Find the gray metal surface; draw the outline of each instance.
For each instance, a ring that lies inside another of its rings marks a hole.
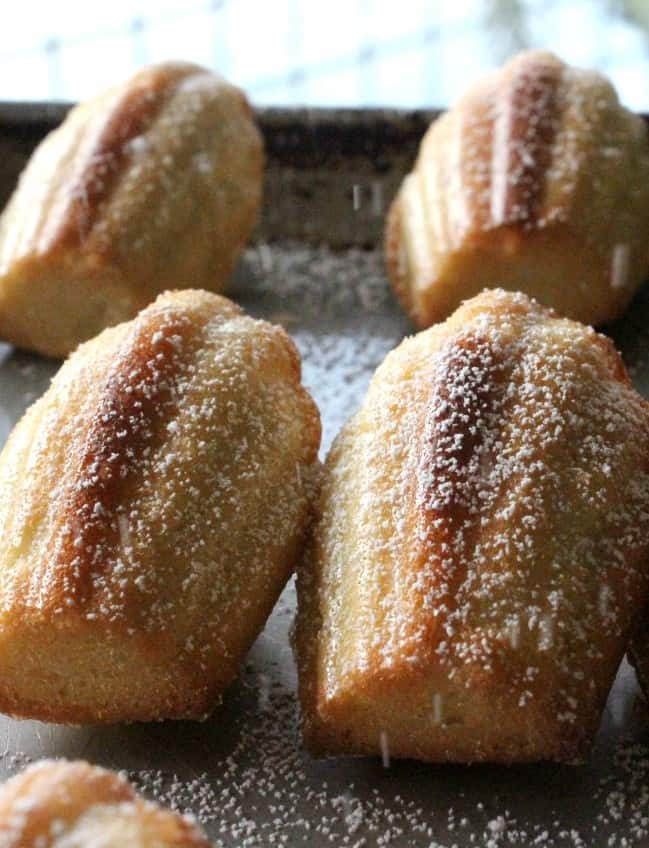
[[[0,718],[0,781],[30,761],[46,756],[82,757],[96,763],[127,770],[147,794],[198,814],[209,834],[226,846],[324,845],[459,846],[517,844],[611,846],[649,845],[649,717],[630,668],[624,664],[609,701],[590,764],[577,769],[544,764],[521,767],[458,767],[366,759],[317,762],[301,752],[297,735],[294,667],[287,638],[295,595],[290,584],[222,705],[209,721],[91,728],[69,728]],[[322,165],[321,195],[307,199],[314,229],[311,238],[267,243],[263,224],[256,244],[246,252],[231,295],[253,313],[282,323],[295,338],[304,358],[304,376],[323,412],[325,449],[346,417],[358,406],[372,371],[410,327],[389,293],[379,252],[350,247],[334,251],[325,243],[332,212],[327,202],[342,176],[349,185],[352,179],[343,155]],[[27,405],[45,389],[58,364],[0,345],[0,444]],[[649,296],[639,296],[624,321],[611,330],[641,391],[649,390]],[[369,157],[362,164],[365,188],[355,209],[350,197],[338,207],[337,233],[357,227],[364,237],[375,230],[382,211],[370,186],[383,178]],[[281,167],[298,169],[305,181],[310,160],[294,165],[287,159]],[[282,184],[271,160],[270,186]],[[298,229],[293,222],[285,234],[295,239]],[[362,138],[364,119],[361,115],[355,130]],[[399,169],[387,168],[393,181]]]

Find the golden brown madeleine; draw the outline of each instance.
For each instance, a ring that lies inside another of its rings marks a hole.
[[[454,108],[435,121],[424,137],[413,173],[406,177],[390,211],[386,231],[386,252],[389,274],[400,301],[417,325],[424,328],[447,317],[462,301],[485,288],[498,287],[525,292],[570,318],[597,325],[619,317],[649,270],[649,140],[645,122],[622,107],[611,84],[597,73],[571,68],[546,51],[522,52],[501,70],[473,86]]]
[[[139,71],[133,78],[73,109],[61,126],[46,138],[33,155],[0,221],[0,339],[49,355],[62,356],[106,327],[131,318],[163,291],[185,281],[188,287],[222,291],[256,220],[260,203],[263,162],[262,142],[243,92],[207,70],[187,63],[165,63]]]
[[[587,753],[634,619],[647,598],[649,568],[649,405],[632,389],[620,358],[609,340],[530,301],[526,296],[499,291],[486,292],[463,305],[448,321],[404,341],[377,370],[361,410],[344,428],[330,452],[317,522],[299,574],[296,640],[305,745],[315,754],[380,752],[434,761],[580,761]]]
[[[211,844],[194,821],[139,798],[132,786],[122,775],[82,762],[45,761],[33,765],[0,787],[0,848],[128,848],[211,848]]]
[[[133,321],[110,329],[84,345],[64,364],[46,394],[25,413],[0,456],[0,711],[57,722],[88,723],[204,716],[213,708],[266,619],[294,566],[310,510],[309,493],[321,435],[318,410],[300,383],[300,359],[294,345],[281,328],[246,317],[236,305],[216,295],[188,290],[162,295]]]

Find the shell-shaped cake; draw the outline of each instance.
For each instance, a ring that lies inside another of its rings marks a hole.
[[[31,407],[12,432],[0,458],[0,712],[58,722],[86,723],[202,717],[212,710],[271,611],[294,566],[311,511],[313,480],[319,476],[320,419],[316,406],[300,383],[300,358],[293,343],[281,328],[247,317],[236,305],[217,295],[188,290],[162,295],[133,321],[110,328],[80,348],[66,361],[44,396]]]
[[[298,611],[295,633],[305,746],[314,754],[372,754],[437,761],[580,761],[587,753],[636,616],[646,602],[649,585],[649,404],[636,393],[611,342],[588,327],[560,317],[521,294],[490,290],[465,303],[449,320],[402,342],[376,371],[361,409],[343,428],[328,457],[318,516],[298,576]]]
[[[163,291],[181,286],[222,291],[256,221],[261,197],[263,162],[262,142],[244,93],[212,72],[188,63],[166,63],[142,69],[131,79],[74,108],[60,127],[48,135],[32,156],[0,221],[0,339],[51,356],[63,356],[108,326],[130,319]]]
[[[570,67],[548,52],[535,50],[521,53],[500,70],[472,87],[454,108],[434,122],[423,139],[414,169],[405,179],[389,213],[386,230],[386,256],[390,278],[399,300],[420,328],[445,319],[466,299],[489,287],[524,292],[566,316],[594,326],[618,318],[649,271],[649,135],[644,121],[621,106],[613,86],[600,74]]]
[[[45,760],[32,765],[0,787],[0,845],[5,848],[127,848],[213,848],[211,844],[193,819],[162,808],[139,797],[130,783],[122,776],[82,761],[70,762]]]

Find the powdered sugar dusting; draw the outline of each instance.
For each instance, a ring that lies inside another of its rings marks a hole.
[[[451,848],[457,846],[539,845],[566,848],[617,846],[642,848],[649,834],[649,744],[622,737],[613,750],[599,750],[597,758],[606,757],[606,767],[598,773],[540,766],[509,770],[492,768],[423,768],[415,764],[393,763],[384,771],[381,762],[352,763],[342,760],[322,765],[310,761],[296,746],[296,705],[290,692],[279,682],[276,669],[271,671],[271,700],[266,710],[236,727],[237,740],[228,755],[211,768],[190,776],[186,768],[181,775],[165,769],[132,770],[129,774],[141,791],[181,812],[192,811],[213,837],[218,837],[227,848],[261,848],[270,845],[336,845],[364,848],[375,845],[416,846]],[[242,697],[253,699],[257,690],[252,667],[243,680]]]
[[[408,320],[395,310],[394,300],[386,280],[382,255],[378,252],[353,248],[344,252],[336,252],[325,246],[314,248],[298,243],[273,245],[271,262],[268,244],[248,248],[233,296],[250,312],[281,323],[293,337],[303,358],[303,380],[321,409],[323,420],[323,456],[346,420],[359,406],[372,373],[386,355],[411,329]]]
[[[248,666],[225,696],[223,707],[207,722],[92,729],[74,729],[0,719],[0,773],[15,773],[29,761],[45,756],[83,757],[127,772],[147,794],[184,811],[194,811],[210,835],[228,848],[257,848],[286,845],[437,848],[495,845],[644,848],[649,778],[649,739],[646,728],[646,706],[639,696],[631,672],[625,667],[612,696],[622,702],[621,726],[629,738],[621,738],[608,713],[592,763],[580,769],[545,766],[515,768],[426,766],[394,760],[385,771],[380,759],[315,762],[301,752],[298,740],[294,674],[287,633],[294,606],[293,586],[289,586],[250,656]],[[255,313],[284,323],[306,357],[303,372],[323,411],[327,444],[342,422],[359,407],[373,369],[410,328],[392,302],[378,253],[279,244],[259,256],[257,247],[247,250],[248,271],[243,274],[234,295]],[[49,363],[38,362],[35,376],[22,371],[36,361],[14,353],[0,367],[0,414],[18,415],[26,403],[25,392],[40,391]],[[630,345],[637,338],[635,377],[640,381],[649,368],[641,328],[624,328],[621,340]],[[514,647],[526,638],[528,621],[511,619],[503,631],[503,643]],[[596,594],[593,601],[603,618],[610,609],[610,598]],[[442,721],[448,709],[444,700],[439,702]],[[430,700],[431,721],[436,714],[436,701]]]

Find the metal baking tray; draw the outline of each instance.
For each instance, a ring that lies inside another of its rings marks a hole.
[[[545,764],[516,767],[430,765],[379,758],[315,761],[300,750],[296,717],[295,674],[288,638],[295,593],[290,584],[219,710],[205,723],[170,723],[74,728],[0,718],[0,781],[38,757],[79,757],[128,772],[145,793],[197,815],[210,835],[225,846],[413,846],[538,845],[542,846],[649,846],[649,713],[628,664],[624,663],[608,702],[591,761],[579,769]],[[324,452],[343,422],[360,403],[371,374],[387,352],[413,329],[390,295],[380,249],[384,212],[404,173],[411,167],[419,140],[433,114],[372,111],[262,110],[257,114],[265,136],[268,159],[264,213],[254,240],[242,259],[230,295],[252,313],[283,324],[294,337],[303,355],[305,381],[320,405],[324,426]],[[33,146],[65,114],[65,105],[0,105],[0,203],[6,199]],[[44,390],[59,364],[0,345],[0,444],[29,403]],[[639,294],[623,321],[608,329],[622,351],[638,388],[649,397],[649,294]]]

